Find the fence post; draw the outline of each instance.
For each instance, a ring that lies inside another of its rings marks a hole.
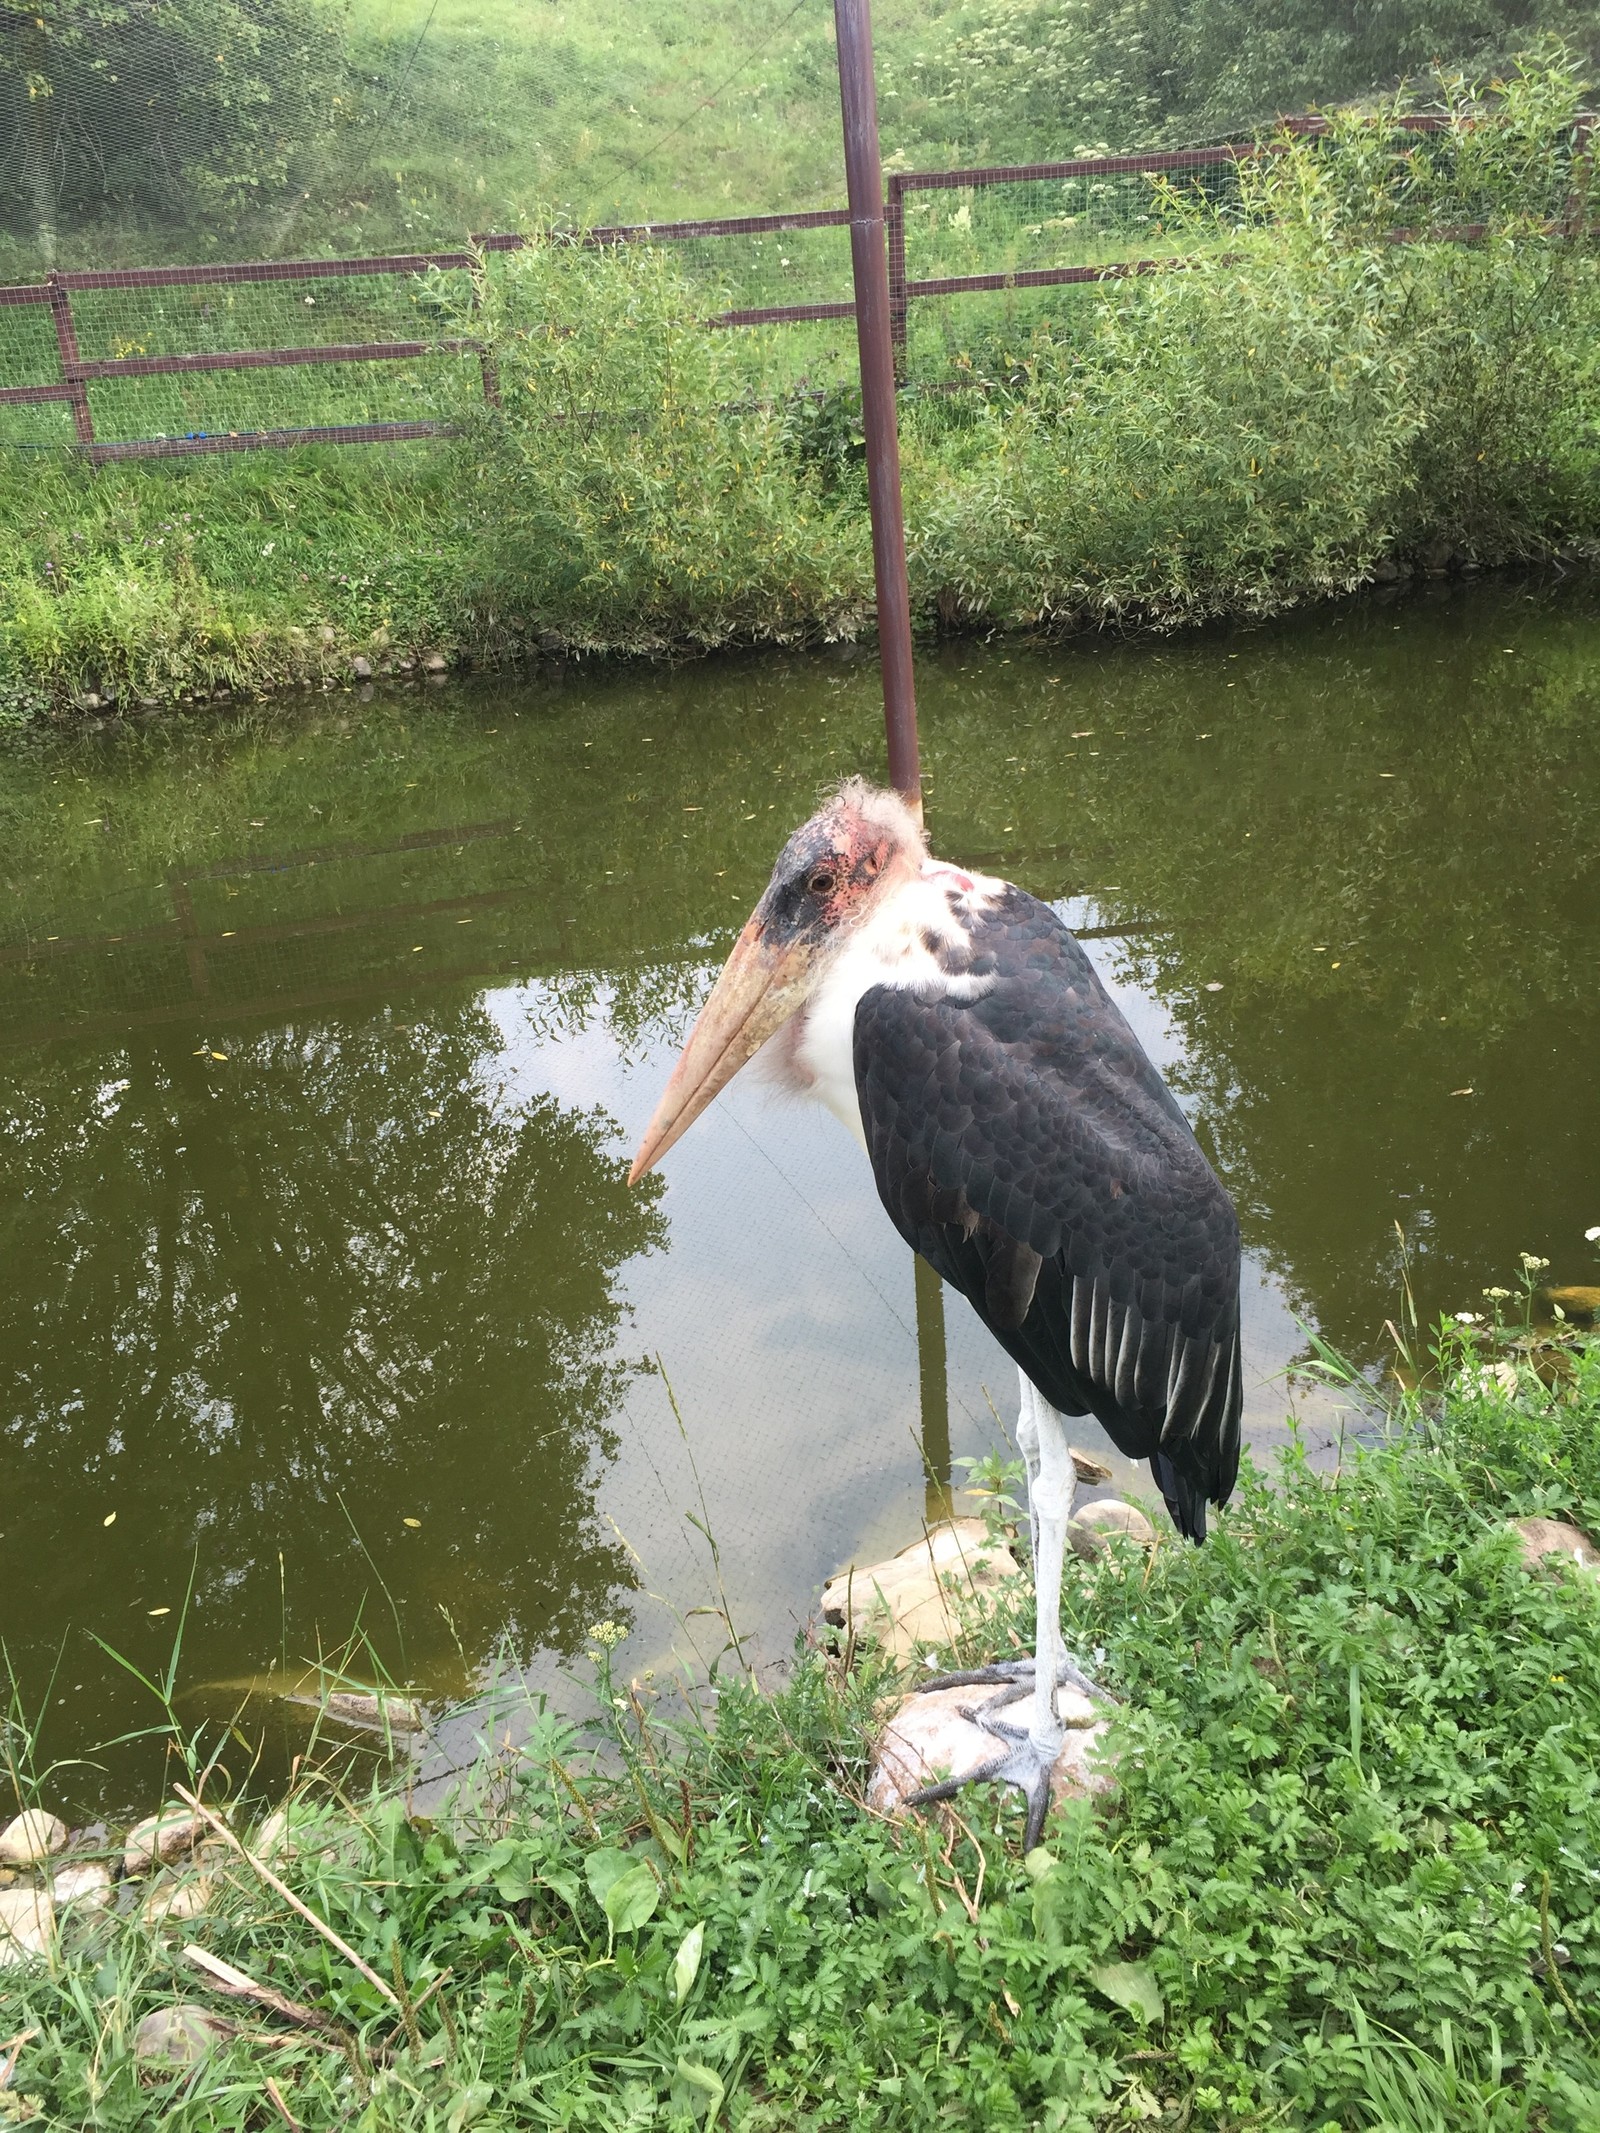
[[[488,406],[498,409],[502,404],[502,399],[498,366],[493,357],[486,349],[480,348],[479,354],[483,399]],[[479,249],[472,271],[472,310],[474,314],[481,312],[484,287],[488,271],[488,255]]]
[[[71,401],[78,443],[92,449],[95,441],[93,422],[86,385],[79,372],[81,360],[71,308],[69,291],[61,274],[52,269],[47,278],[50,291],[49,300],[64,380],[73,388]]]
[[[890,304],[890,332],[897,382],[906,383],[908,352],[908,313],[904,191],[904,174],[895,173],[890,176],[887,191],[886,218]]]
[[[883,182],[879,145],[869,0],[834,0],[852,253],[853,279],[874,561],[877,620],[890,782],[921,820],[922,805],[910,611],[898,443],[896,390],[885,240]]]

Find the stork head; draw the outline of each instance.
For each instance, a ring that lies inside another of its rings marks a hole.
[[[851,778],[786,842],[760,901],[747,921],[688,1039],[634,1159],[629,1182],[646,1175],[760,1047],[805,1006],[847,943],[898,884],[915,877],[927,856],[922,830],[899,797]]]

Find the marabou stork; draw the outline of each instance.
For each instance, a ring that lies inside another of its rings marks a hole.
[[[1038,1842],[1063,1733],[1054,1702],[1058,1683],[1094,1691],[1063,1648],[1059,1591],[1075,1480],[1062,1417],[1094,1414],[1126,1457],[1147,1459],[1175,1525],[1194,1542],[1205,1539],[1207,1501],[1224,1504],[1236,1479],[1240,1447],[1239,1233],[1234,1209],[1173,1098],[1074,936],[1049,907],[1011,884],[931,859],[918,823],[898,797],[850,779],[788,841],[687,1041],[633,1163],[633,1180],[647,1173],[751,1057],[772,1039],[780,1078],[821,1098],[864,1145],[887,1213],[905,1240],[969,1301],[1020,1369],[1019,1441],[1027,1464],[1037,1606],[1036,1657],[945,1679],[1003,1684],[974,1716],[999,1742],[997,1757],[974,1776],[1018,1784],[1028,1796],[1027,1846]],[[1032,1693],[1031,1722],[1024,1733],[993,1714]],[[949,1785],[925,1788],[919,1801],[950,1795]]]

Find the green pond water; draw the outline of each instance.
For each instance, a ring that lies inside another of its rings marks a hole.
[[[86,1758],[47,1789],[72,1812],[136,1802],[162,1780],[158,1740],[99,1745],[158,1721],[155,1700],[94,1638],[154,1679],[184,1624],[175,1693],[184,1719],[268,1708],[251,1683],[335,1650],[358,1622],[386,1666],[439,1699],[468,1692],[493,1661],[554,1684],[600,1618],[632,1625],[623,1667],[661,1662],[675,1636],[717,1650],[710,1526],[730,1609],[757,1656],[781,1659],[835,1566],[910,1541],[952,1458],[992,1446],[1015,1401],[1012,1371],[958,1298],[937,1323],[854,1145],[833,1120],[743,1077],[636,1193],[625,1164],[690,1016],[787,833],[833,777],[882,763],[874,663],[827,654],[329,698],[0,743],[0,1635],[46,1759]],[[1315,1451],[1341,1426],[1333,1402],[1286,1376],[1311,1327],[1370,1364],[1401,1298],[1402,1241],[1422,1312],[1472,1307],[1533,1251],[1560,1281],[1596,1280],[1600,1037],[1600,596],[1592,586],[1465,585],[1227,636],[1041,651],[997,644],[929,654],[919,667],[930,828],[937,851],[1009,876],[1066,911],[1181,1095],[1239,1204],[1246,1242],[1247,1427],[1267,1457],[1297,1414]]]

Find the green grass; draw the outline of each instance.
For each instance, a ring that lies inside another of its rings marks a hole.
[[[1443,1394],[1404,1398],[1389,1427],[1321,1474],[1292,1454],[1272,1488],[1252,1469],[1204,1551],[1171,1546],[1087,1568],[1068,1583],[1066,1629],[1125,1701],[1113,1725],[1118,1793],[1053,1815],[1042,1850],[1018,1859],[1016,1809],[980,1795],[926,1824],[883,1825],[861,1808],[870,1732],[887,1677],[804,1649],[785,1687],[762,1694],[727,1661],[714,1691],[664,1717],[656,1683],[612,1679],[609,1625],[593,1629],[597,1716],[582,1727],[527,1708],[451,1809],[423,1818],[390,1786],[351,1789],[313,1759],[292,1799],[275,1869],[371,1972],[368,1976],[233,1853],[203,1863],[215,1886],[204,1918],[164,1929],[139,1922],[134,1884],[117,1912],[71,1921],[50,1962],[5,1973],[6,2030],[29,2031],[3,2110],[54,2127],[256,2128],[271,2122],[267,2078],[302,2127],[937,2127],[1304,2129],[1304,2133],[1585,2133],[1600,2120],[1600,1942],[1592,1891],[1600,1869],[1600,1591],[1579,1572],[1524,1569],[1505,1521],[1534,1512],[1600,1528],[1600,1351],[1568,1339],[1553,1393],[1520,1346],[1515,1392],[1481,1376],[1475,1339],[1454,1325],[1440,1335]],[[238,2029],[187,2070],[138,2067],[131,2044],[141,2018],[173,2002],[229,2018]],[[323,2030],[217,1994],[182,1949],[191,1940],[311,2012]],[[1025,1589],[971,1633],[999,1650],[1032,1630]]]

